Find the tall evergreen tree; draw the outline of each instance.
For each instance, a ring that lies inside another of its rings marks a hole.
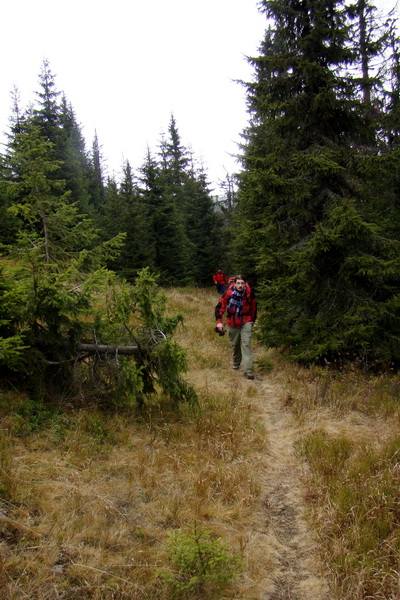
[[[26,116],[21,106],[20,98],[20,94],[18,89],[15,85],[11,93],[12,106],[11,109],[11,115],[9,119],[10,131],[7,138],[11,139],[16,134],[21,132],[23,128],[23,124]]]
[[[163,145],[164,147],[163,157],[165,161],[165,166],[168,173],[169,182],[176,187],[176,192],[184,183],[184,179],[187,168],[189,164],[189,159],[187,149],[183,146],[174,115],[172,114],[168,128],[169,137]]]
[[[59,100],[60,92],[56,90],[55,77],[51,70],[48,60],[45,59],[42,64],[42,68],[39,76],[40,90],[36,93],[38,97],[39,107],[34,109],[34,122],[40,126],[42,133],[46,139],[52,143],[56,155],[56,159],[59,159],[59,153],[61,142],[60,138],[61,134],[61,120],[60,115],[61,113]]]
[[[230,273],[234,272],[239,273],[243,268],[242,256],[236,257],[235,236],[235,226],[236,228],[235,214],[237,207],[237,197],[238,193],[237,182],[237,176],[227,173],[225,179],[220,182],[220,187],[222,191],[222,195],[216,199],[216,210],[221,213],[222,221],[219,233],[219,238],[220,246],[223,250],[220,258],[216,263],[226,265],[226,270]]]
[[[105,197],[103,158],[96,130],[92,145],[92,150],[90,156],[90,175],[89,179],[90,191],[90,203],[95,212],[96,213],[100,213],[103,208]]]
[[[9,139],[23,131],[25,122],[38,126],[42,135],[51,145],[51,150],[54,160],[58,165],[58,172],[54,176],[65,181],[65,189],[70,191],[69,201],[77,204],[80,211],[87,212],[89,203],[89,163],[85,147],[85,143],[72,106],[68,103],[64,95],[56,89],[55,77],[52,72],[48,61],[44,59],[39,77],[39,91],[36,92],[38,102],[28,111],[22,112],[19,103],[18,92],[14,89]]]
[[[181,259],[183,282],[195,281],[202,285],[210,282],[213,271],[213,265],[221,261],[222,250],[221,221],[215,210],[214,204],[208,186],[204,169],[195,167],[192,153],[188,151],[182,143],[174,116],[172,114],[168,129],[168,137],[162,140],[160,147],[160,172],[164,199],[168,198],[174,206],[181,231]]]
[[[123,178],[120,185],[119,194],[124,207],[126,239],[120,255],[120,264],[119,271],[123,276],[129,280],[134,280],[140,270],[146,267],[150,268],[154,273],[155,269],[155,248],[151,225],[152,222],[151,213],[135,181],[130,163],[126,161],[123,166]]]
[[[3,182],[2,189],[14,200],[9,210],[21,220],[20,237],[27,240],[27,246],[38,251],[43,261],[48,263],[57,262],[62,263],[62,254],[67,251],[73,251],[83,242],[79,237],[79,226],[73,227],[74,235],[67,233],[71,223],[76,221],[83,226],[84,221],[70,204],[69,199],[70,192],[65,190],[65,182],[54,177],[61,166],[54,160],[52,144],[43,135],[40,128],[37,124],[26,121],[23,132],[18,134],[10,146],[10,152],[5,159],[8,169],[9,177]],[[35,245],[35,235],[40,237],[40,245]]]
[[[24,130],[16,135],[6,158],[10,175],[1,185],[2,191],[12,197],[13,203],[10,210],[19,217],[21,224],[18,238],[13,247],[17,265],[12,278],[8,278],[3,300],[7,308],[5,327],[0,327],[0,340],[7,345],[7,339],[10,335],[15,352],[13,358],[18,364],[20,383],[25,379],[41,386],[46,380],[46,360],[61,360],[65,354],[62,338],[72,340],[81,332],[82,323],[72,317],[80,310],[84,311],[87,305],[87,294],[79,285],[85,286],[78,271],[88,269],[93,260],[83,249],[85,245],[93,242],[95,232],[68,201],[68,192],[63,191],[63,181],[57,181],[55,175],[60,166],[54,161],[52,144],[44,136],[38,124],[25,121]],[[18,355],[26,349],[24,361],[18,362]]]
[[[165,317],[165,299],[158,294],[154,277],[146,268],[139,275],[134,289],[118,282],[102,267],[120,245],[120,237],[93,248],[95,233],[92,223],[82,218],[60,192],[64,185],[54,177],[59,167],[53,159],[52,145],[43,135],[38,124],[25,123],[24,131],[16,135],[7,158],[9,171],[16,177],[1,182],[7,193],[18,196],[19,202],[12,206],[24,224],[15,247],[15,266],[8,265],[7,272],[0,270],[0,373],[3,381],[28,391],[31,399],[41,401],[56,394],[58,399],[67,390],[70,395],[76,381],[82,341],[88,342],[96,356],[102,344],[134,347],[135,361],[121,357],[109,368],[97,369],[97,380],[102,392],[107,388],[113,401],[130,406],[134,400],[142,405],[146,396],[160,389],[174,401],[196,401],[196,392],[180,377],[186,368],[185,354],[170,338],[181,316]],[[105,306],[98,306],[99,289],[106,299]],[[89,380],[92,392],[95,379],[93,367]],[[162,331],[163,343],[158,346],[156,335]],[[139,341],[147,350],[137,351]]]
[[[89,209],[90,199],[89,181],[90,179],[90,164],[87,154],[85,141],[76,118],[75,112],[71,104],[67,102],[65,95],[63,93],[60,108],[60,122],[62,128],[60,150],[60,178],[64,179],[66,183],[66,187],[71,193],[71,201],[77,204],[80,211],[88,213]]]
[[[240,177],[237,246],[245,270],[257,279],[260,298],[265,309],[261,319],[261,334],[266,345],[286,348],[290,355],[305,362],[351,356],[369,360],[400,360],[400,352],[395,339],[400,333],[400,306],[397,293],[400,276],[399,242],[390,235],[393,215],[387,216],[375,188],[364,178],[369,152],[362,154],[366,130],[371,128],[370,111],[364,110],[368,97],[359,93],[359,78],[349,77],[350,68],[359,66],[360,46],[354,47],[349,30],[349,16],[342,0],[262,0],[262,8],[271,23],[261,47],[261,55],[250,60],[255,71],[255,82],[247,84],[250,118],[243,158],[244,169]],[[376,50],[364,46],[361,55],[366,61]],[[371,89],[364,71],[363,90]]]
[[[16,174],[13,173],[9,158],[9,149],[5,144],[5,152],[0,155],[0,249],[15,243],[20,224],[16,216],[11,214],[9,209],[12,203],[12,198],[7,194],[4,182],[11,178],[15,178]],[[23,131],[25,117],[20,105],[20,95],[18,90],[15,86],[11,93],[12,103],[12,112],[9,119],[10,129],[8,136],[9,143],[11,144],[15,136]]]
[[[181,277],[188,283],[194,277],[193,267],[194,257],[193,252],[194,248],[188,234],[187,222],[188,212],[190,209],[189,199],[186,185],[188,177],[187,173],[189,158],[187,149],[183,146],[174,116],[171,115],[168,131],[168,137],[161,140],[159,153],[160,159],[160,176],[162,181],[163,197],[170,205],[169,211],[174,214],[176,232],[180,240],[179,242],[181,249],[179,257]]]
[[[192,268],[196,282],[200,285],[210,285],[212,281],[212,275],[215,269],[214,265],[221,264],[226,252],[223,242],[223,220],[221,215],[217,213],[215,205],[210,193],[205,172],[202,168],[195,168],[193,161],[185,185],[185,189],[188,199],[188,210],[186,220],[187,235],[192,245]]]
[[[151,235],[154,246],[155,264],[158,271],[162,276],[164,282],[179,284],[189,283],[191,279],[191,274],[189,270],[190,258],[181,210],[177,206],[174,191],[174,187],[170,185],[170,175],[166,163],[158,164],[148,150],[145,163],[141,169],[141,181],[143,202],[147,208],[146,213],[151,215]]]
[[[101,224],[102,234],[105,240],[121,232],[125,232],[127,225],[127,211],[125,203],[119,192],[118,185],[114,178],[109,177],[104,188],[104,200],[101,213],[99,216],[99,221]]]

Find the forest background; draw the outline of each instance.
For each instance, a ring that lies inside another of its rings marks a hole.
[[[311,370],[322,366],[327,378],[361,369],[391,378],[381,414],[397,429],[397,372],[400,358],[399,99],[400,69],[397,24],[393,14],[379,19],[371,1],[265,0],[259,4],[269,23],[258,55],[249,59],[254,71],[254,81],[244,82],[250,119],[243,135],[240,173],[226,177],[224,197],[216,202],[210,193],[205,172],[181,140],[175,117],[171,115],[167,133],[136,170],[126,160],[121,181],[103,175],[101,150],[97,138],[88,152],[72,107],[58,90],[48,62],[44,60],[35,104],[23,109],[15,93],[8,144],[0,160],[0,238],[1,242],[0,369],[5,420],[2,495],[11,506],[27,501],[17,494],[8,449],[19,435],[16,423],[26,420],[37,428],[53,409],[59,416],[60,410],[96,404],[103,410],[129,411],[150,423],[153,410],[181,415],[202,405],[194,386],[181,377],[188,367],[186,354],[173,337],[190,306],[196,314],[196,295],[186,297],[188,305],[175,315],[169,313],[158,285],[180,289],[194,285],[200,300],[216,266],[245,272],[259,299],[258,342]],[[398,558],[399,506],[393,489],[377,501],[389,508],[384,520],[373,520],[377,528],[362,540],[374,540],[379,531],[387,552],[388,594],[375,597],[395,598],[395,563]],[[398,433],[384,448],[392,482],[398,464]],[[347,442],[333,445],[345,463],[351,450]],[[333,447],[322,434],[313,447],[322,452]],[[6,531],[6,543],[25,544],[13,530]],[[354,510],[346,504],[345,521],[353,520]],[[94,421],[92,431],[105,438]],[[324,454],[325,466],[333,461]]]
[[[398,157],[399,121],[399,73],[397,24],[394,14],[381,17],[372,3],[361,0],[355,3],[332,2],[325,6],[316,1],[302,3],[262,2],[260,8],[269,23],[257,57],[248,58],[254,72],[253,82],[244,82],[250,121],[244,132],[240,158],[243,170],[226,177],[224,198],[212,198],[206,173],[183,143],[173,114],[170,119],[167,135],[162,135],[156,152],[148,148],[145,162],[134,170],[126,160],[121,181],[104,175],[101,149],[96,136],[88,152],[72,106],[67,102],[65,94],[58,91],[48,60],[43,61],[35,103],[23,109],[15,89],[7,150],[0,156],[0,234],[4,257],[24,259],[30,266],[22,276],[3,272],[4,288],[18,297],[33,295],[25,304],[36,308],[27,315],[15,314],[17,301],[2,302],[3,343],[9,357],[19,355],[27,335],[23,330],[38,331],[50,305],[57,304],[57,317],[51,314],[52,328],[60,334],[61,312],[71,311],[54,298],[60,270],[75,274],[95,268],[104,268],[132,283],[144,267],[157,276],[163,285],[210,285],[213,269],[220,265],[229,273],[240,268],[256,289],[260,302],[259,336],[266,346],[283,348],[289,356],[304,363],[356,360],[366,365],[396,366],[400,358]],[[40,271],[39,283],[47,276],[47,289],[38,294],[37,285],[29,286]]]

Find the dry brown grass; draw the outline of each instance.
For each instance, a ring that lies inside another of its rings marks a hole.
[[[286,390],[283,403],[296,415],[300,433],[298,441],[299,455],[307,459],[310,469],[307,481],[310,522],[317,531],[320,545],[319,552],[330,576],[333,589],[340,600],[398,600],[400,596],[400,505],[399,500],[400,478],[400,376],[394,373],[370,374],[350,366],[346,371],[336,372],[318,368],[306,369],[286,364],[284,369]]]
[[[39,410],[17,393],[0,394],[0,600],[161,600],[173,598],[159,572],[171,565],[166,543],[170,533],[197,525],[210,531],[243,557],[243,569],[233,583],[218,590],[204,588],[198,599],[254,600],[295,597],[286,583],[293,580],[293,563],[288,565],[283,542],[271,546],[271,516],[280,517],[290,507],[275,501],[283,485],[281,464],[285,463],[288,487],[295,473],[305,473],[304,498],[300,476],[295,475],[301,513],[308,507],[310,528],[315,527],[318,539],[308,560],[319,554],[333,588],[328,600],[399,600],[400,535],[399,471],[400,377],[395,375],[368,375],[353,368],[341,373],[317,368],[303,369],[287,363],[281,357],[256,349],[256,371],[267,373],[273,363],[273,373],[249,383],[239,372],[232,372],[228,337],[214,334],[214,307],[218,299],[214,290],[167,289],[169,314],[184,313],[185,320],[174,338],[188,351],[188,380],[194,384],[200,397],[200,412],[183,405],[177,412],[162,398],[156,399],[142,411],[108,412],[92,407],[53,413]],[[297,454],[289,448],[269,446],[268,433],[275,442],[287,438],[279,428],[290,427],[288,439],[297,441]],[[295,599],[318,600],[310,589],[302,589]],[[272,428],[265,415],[276,420]]]
[[[0,455],[2,500],[0,504],[0,577],[3,600],[118,599],[169,598],[169,591],[157,575],[168,563],[165,542],[170,532],[198,523],[223,539],[234,552],[239,552],[244,560],[244,572],[217,597],[258,599],[266,566],[264,540],[260,533],[260,480],[266,441],[262,425],[257,418],[257,387],[231,371],[228,341],[215,335],[213,311],[217,298],[214,291],[167,290],[170,313],[184,312],[186,322],[175,339],[188,349],[189,369],[187,376],[199,392],[201,411],[195,412],[184,406],[177,414],[161,398],[141,413],[105,413],[93,408],[66,412],[50,416],[41,423],[36,416],[4,410],[1,428]],[[21,401],[16,397],[3,399],[3,406]]]

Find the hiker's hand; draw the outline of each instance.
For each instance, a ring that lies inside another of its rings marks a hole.
[[[216,324],[218,325],[216,326],[218,330],[222,332],[224,329],[223,323],[220,322]]]

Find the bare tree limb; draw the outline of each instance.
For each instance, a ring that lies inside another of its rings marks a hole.
[[[149,352],[149,348],[145,347],[135,346],[121,346],[98,344],[85,344],[81,343],[77,345],[77,349],[90,355],[93,354],[101,354],[105,355],[109,354],[114,355],[118,354],[121,355],[137,355]]]

